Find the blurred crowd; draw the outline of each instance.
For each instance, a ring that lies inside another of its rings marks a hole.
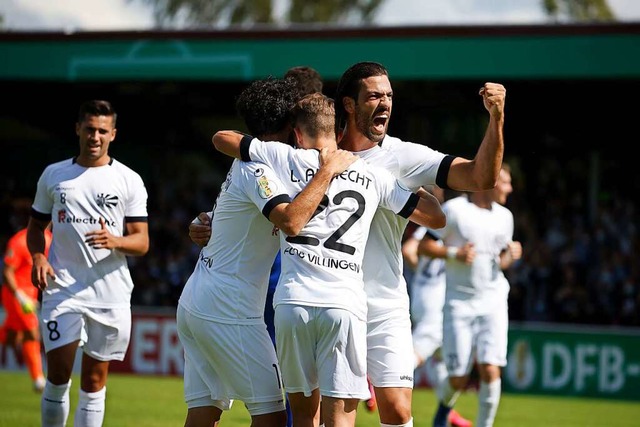
[[[640,326],[640,263],[636,261],[640,252],[639,214],[636,194],[599,186],[595,192],[589,184],[591,172],[586,161],[563,165],[555,157],[526,163],[515,161],[514,182],[515,190],[507,204],[514,214],[516,223],[515,238],[523,243],[524,257],[507,272],[511,285],[509,301],[510,319],[514,321],[562,322],[583,324]],[[188,224],[199,212],[211,210],[229,164],[213,164],[199,155],[182,155],[155,169],[154,176],[146,182],[149,198],[149,224],[151,248],[147,256],[129,259],[135,286],[131,304],[145,306],[176,306],[182,287],[193,270],[200,249],[188,238]],[[17,230],[29,205],[27,199],[4,200],[5,208],[12,212],[0,236],[3,247],[13,231]]]
[[[640,325],[640,265],[637,261],[640,245],[638,199],[635,191],[624,191],[622,185],[609,187],[590,179],[593,174],[586,162],[563,163],[553,158],[546,158],[531,167],[533,180],[527,179],[527,187],[514,192],[510,200],[510,207],[515,215],[517,239],[523,242],[524,258],[508,272],[511,288],[509,300],[510,319],[515,320],[540,321],[611,325]]]

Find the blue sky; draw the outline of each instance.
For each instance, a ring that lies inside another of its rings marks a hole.
[[[4,28],[12,30],[140,30],[151,29],[154,24],[150,8],[138,0],[0,0],[0,13],[4,15]],[[386,0],[377,15],[375,23],[381,25],[394,25],[485,24],[533,24],[547,22],[540,6],[541,0]],[[607,0],[620,21],[640,21],[640,0]],[[276,10],[284,4],[288,0],[276,0]]]

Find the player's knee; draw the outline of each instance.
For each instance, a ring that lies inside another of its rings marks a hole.
[[[212,405],[212,401],[209,396],[205,398],[192,400],[188,403],[188,410],[185,422],[185,427],[204,425],[213,425],[220,420],[221,416],[223,410],[217,407]],[[196,405],[194,406],[189,406],[190,405]]]
[[[71,377],[72,371],[65,369],[52,369],[50,366],[47,370],[47,377],[48,381],[55,385],[62,385],[68,383]]]
[[[86,372],[84,369],[81,375],[81,389],[87,392],[96,392],[102,389],[106,386],[107,378],[106,372],[98,371]]]
[[[267,402],[263,403],[258,403],[246,404],[247,409],[251,415],[252,421],[251,425],[255,427],[278,427],[276,426],[285,427],[287,424],[287,414],[282,402]]]
[[[495,381],[501,377],[501,371],[500,367],[494,365],[486,364],[480,364],[478,371],[481,381],[488,383]]]
[[[449,382],[451,386],[454,390],[459,391],[463,390],[466,386],[468,380],[469,379],[465,376],[461,377],[451,377],[449,378]]]
[[[378,399],[378,410],[382,421],[387,424],[394,425],[400,425],[404,424],[410,420],[412,416],[411,413],[411,396],[407,397],[403,394],[398,394],[393,395],[393,398],[381,399],[383,400]]]

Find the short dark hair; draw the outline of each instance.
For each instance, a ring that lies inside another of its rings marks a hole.
[[[291,68],[285,73],[284,78],[290,78],[296,81],[300,92],[302,96],[314,93],[322,93],[323,87],[323,83],[322,78],[318,71],[311,67],[307,66],[296,66]]]
[[[382,64],[375,62],[360,62],[353,65],[344,72],[339,81],[337,86],[335,98],[336,121],[335,126],[337,135],[344,125],[346,120],[346,113],[343,102],[343,97],[350,97],[356,100],[360,89],[360,82],[365,79],[373,76],[388,75],[388,72]]]
[[[324,135],[333,136],[335,117],[334,100],[320,93],[316,92],[305,96],[293,106],[291,114],[293,126],[301,128],[312,138],[316,138]]]
[[[243,119],[250,133],[257,138],[282,131],[290,122],[290,110],[300,98],[298,90],[294,81],[290,79],[279,79],[271,76],[265,79],[253,81],[250,85],[241,92],[236,101],[236,108],[238,113]]]
[[[103,100],[89,100],[82,103],[79,109],[78,116],[78,123],[82,123],[87,115],[92,116],[111,116],[112,118],[113,126],[115,127],[117,118],[117,114],[115,110],[109,101]]]

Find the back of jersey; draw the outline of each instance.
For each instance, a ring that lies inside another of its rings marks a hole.
[[[235,161],[223,184],[213,209],[212,236],[208,244],[202,250],[193,272],[185,285],[179,303],[187,310],[204,318],[223,323],[244,324],[258,324],[263,322],[262,318],[266,296],[269,273],[279,246],[279,240],[273,231],[273,226],[261,212],[263,207],[283,190],[274,178],[270,169],[262,164]]]
[[[380,204],[397,212],[403,208],[409,197],[409,191],[398,186],[394,178],[385,171],[368,167],[362,160],[358,160],[346,171],[334,178],[322,202],[311,219],[298,235],[293,237],[281,235],[282,270],[280,280],[274,298],[274,305],[285,303],[324,307],[344,308],[366,320],[366,296],[363,282],[362,261],[372,219]],[[318,167],[317,153],[312,150],[297,150],[290,160],[290,183],[300,191],[313,176]]]

